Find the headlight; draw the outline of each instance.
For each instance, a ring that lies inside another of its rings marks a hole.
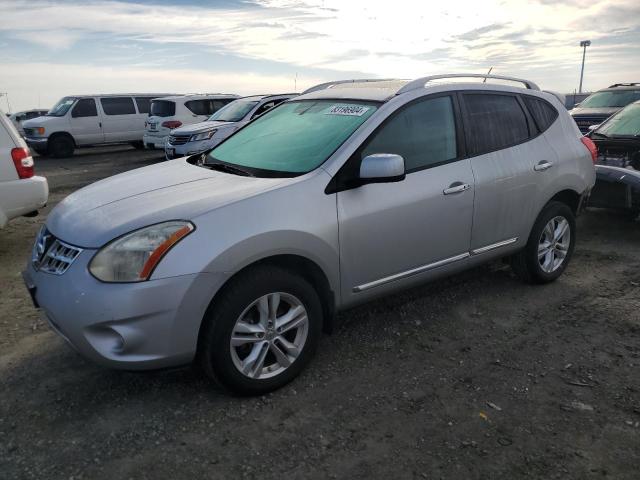
[[[198,141],[210,139],[216,132],[217,131],[216,129],[212,129],[207,131],[192,135],[190,138],[190,141]]]
[[[170,221],[140,229],[114,240],[99,250],[90,263],[89,270],[96,278],[104,282],[138,282],[147,280],[163,256],[177,243],[196,228],[188,221]]]

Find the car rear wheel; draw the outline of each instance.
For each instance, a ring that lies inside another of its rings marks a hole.
[[[51,155],[56,158],[61,158],[70,157],[74,154],[75,145],[72,139],[65,135],[59,135],[49,140],[48,145],[48,150]]]
[[[574,212],[565,204],[560,202],[550,202],[539,215],[531,231],[527,244],[524,249],[512,257],[511,262],[512,269],[522,279],[530,283],[547,283],[555,280],[564,272],[571,258],[575,246],[576,232]]]
[[[198,354],[200,363],[205,373],[224,387],[242,396],[263,394],[281,387],[295,378],[311,358],[316,349],[322,326],[322,310],[320,300],[314,288],[302,277],[292,272],[276,267],[266,266],[252,269],[233,279],[215,300],[207,315],[199,340]]]

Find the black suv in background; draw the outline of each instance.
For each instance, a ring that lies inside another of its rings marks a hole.
[[[576,122],[581,132],[584,134],[588,133],[590,126],[600,124],[609,117],[620,110],[627,105],[640,99],[640,83],[619,83],[598,91],[587,97],[584,101],[577,105],[569,112]]]

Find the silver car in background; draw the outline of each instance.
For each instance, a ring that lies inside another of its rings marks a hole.
[[[411,81],[342,81],[320,85],[266,113],[228,138],[205,156],[179,159],[117,175],[75,192],[57,205],[39,234],[24,276],[35,303],[43,309],[52,327],[82,354],[106,366],[129,369],[146,369],[198,362],[209,376],[236,393],[259,394],[278,388],[293,379],[311,358],[323,330],[330,331],[336,311],[498,258],[509,258],[515,272],[526,281],[543,284],[557,279],[568,265],[576,242],[575,217],[595,182],[593,141],[583,137],[561,103],[531,82],[495,76],[451,75],[426,77]],[[503,85],[504,81],[520,82],[525,88]]]
[[[165,148],[166,159],[172,159],[202,153],[214,147],[250,121],[258,117],[283,102],[298,95],[296,94],[280,94],[278,95],[259,95],[246,97],[233,101],[209,117],[206,121],[178,128],[172,130]]]

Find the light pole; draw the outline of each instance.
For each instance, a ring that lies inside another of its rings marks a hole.
[[[583,53],[581,71],[580,77],[579,92],[577,93],[582,93],[583,77],[586,52],[586,48],[591,45],[591,41],[589,40],[585,40],[580,42],[580,47],[583,47]]]

